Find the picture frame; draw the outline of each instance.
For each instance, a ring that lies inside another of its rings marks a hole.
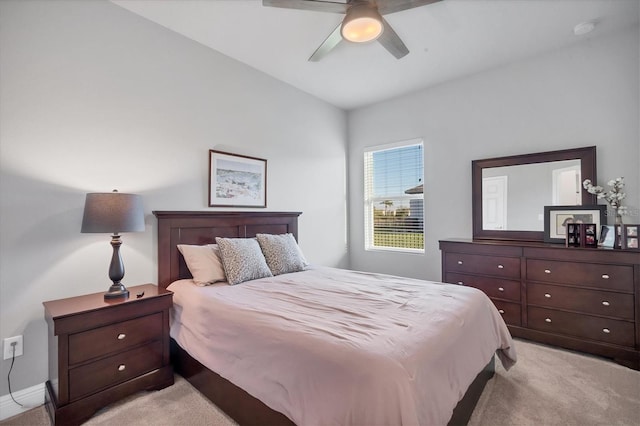
[[[605,217],[606,205],[574,205],[572,206],[544,206],[544,242],[551,243],[565,244],[566,238],[566,229],[568,223],[584,223],[595,224],[595,229],[599,230],[601,226],[605,221]],[[598,234],[595,239],[599,239]]]
[[[614,248],[616,240],[616,231],[615,226],[611,225],[601,225],[600,236],[598,246],[605,248]]]
[[[622,248],[629,250],[640,250],[639,242],[640,234],[640,224],[623,224],[622,227]]]
[[[595,223],[568,223],[566,226],[566,230],[565,243],[566,247],[578,247],[597,248],[597,228]]]
[[[566,243],[566,247],[580,247],[583,240],[583,236],[581,232],[581,227],[579,223],[568,223],[566,227],[565,239]]]
[[[267,160],[259,158],[213,150],[209,150],[209,207],[246,207],[267,208]]]
[[[597,248],[597,233],[598,227],[594,224],[590,223],[588,224],[583,224],[579,225],[584,229],[583,235],[582,246],[584,247]]]
[[[622,247],[623,242],[622,231],[623,225],[619,224],[614,225],[615,234],[614,232],[615,237],[614,248],[617,249],[621,249]]]

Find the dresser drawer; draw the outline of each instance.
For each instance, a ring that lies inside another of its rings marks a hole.
[[[634,298],[632,294],[615,293],[606,291],[582,289],[578,288],[557,286],[544,284],[527,283],[527,298],[528,304],[546,307],[563,309],[581,312],[596,315],[600,315],[632,320],[634,319]]]
[[[615,320],[581,314],[570,313],[549,309],[528,306],[527,310],[528,316],[528,327],[537,330],[568,335],[631,347],[635,344],[634,332],[635,328],[633,323],[620,320]]]
[[[116,354],[104,359],[77,367],[69,370],[69,397],[71,401],[113,385],[120,383],[163,366],[163,342],[159,340],[143,346]]]
[[[520,293],[520,281],[507,280],[495,278],[456,273],[447,273],[445,278],[446,282],[473,287],[481,290],[491,298],[498,298],[505,299],[517,302],[521,300]]]
[[[521,305],[517,303],[513,303],[507,302],[500,300],[492,299],[492,301],[502,316],[506,324],[510,325],[521,326]]]
[[[455,253],[447,253],[445,262],[447,272],[452,272],[471,273],[481,275],[489,275],[502,278],[520,279],[520,258],[509,257],[489,256]]]
[[[476,287],[489,296],[514,336],[614,359],[618,363],[640,370],[640,252],[599,248],[570,248],[563,245],[538,242],[454,239],[440,241],[442,256],[442,281]],[[504,282],[519,283],[519,289],[509,285]],[[496,286],[501,287],[505,291],[496,291]],[[492,233],[482,237],[492,237]],[[521,234],[526,237],[534,234]]]
[[[162,336],[163,326],[162,311],[154,314],[114,324],[75,334],[69,335],[69,364],[72,365],[115,352],[119,352],[142,343],[158,339]]]
[[[566,262],[546,260],[528,259],[526,265],[527,269],[526,276],[527,280],[584,286],[599,288],[633,292],[633,266],[610,265],[574,262]]]

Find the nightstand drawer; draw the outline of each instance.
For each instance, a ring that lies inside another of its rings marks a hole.
[[[69,364],[72,365],[115,352],[120,352],[136,345],[161,338],[163,329],[162,312],[114,324],[75,334],[69,335]]]
[[[159,340],[150,344],[117,354],[101,360],[74,368],[69,370],[69,399],[72,401],[105,388],[130,379],[163,366],[163,342]]]
[[[566,312],[528,306],[528,326],[533,329],[550,332],[585,338],[629,347],[633,347],[635,343],[634,333],[635,329],[633,322],[629,322]]]
[[[607,290],[619,290],[631,293],[634,291],[633,277],[633,266],[610,265],[576,262],[567,262],[546,260],[530,259],[527,262],[527,280],[600,288]]]
[[[520,293],[520,281],[506,280],[482,276],[478,276],[454,273],[448,273],[446,276],[446,282],[473,287],[481,290],[491,298],[496,298],[505,299],[517,302],[521,300]]]
[[[446,257],[446,270],[455,272],[479,274],[480,275],[487,275],[504,278],[520,279],[520,258],[510,257],[487,256],[457,253],[448,253]]]
[[[632,320],[634,319],[634,296],[631,294],[617,293],[598,290],[594,290],[533,283],[528,283],[527,288],[527,298],[528,304],[544,307],[556,308],[580,312],[589,314],[606,316]]]
[[[172,304],[172,292],[152,284],[145,284],[128,288],[133,297],[105,300],[103,292],[43,302],[49,335],[49,378],[45,387],[45,405],[54,425],[82,424],[99,409],[140,390],[161,389],[174,383],[170,360],[169,311]]]

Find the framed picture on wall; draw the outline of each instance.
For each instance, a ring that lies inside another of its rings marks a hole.
[[[266,208],[267,160],[258,158],[211,150],[209,150],[209,207],[251,207]]]
[[[565,244],[567,235],[567,228],[569,224],[580,224],[585,223],[594,224],[597,231],[605,221],[605,215],[606,205],[585,205],[581,206],[544,206],[544,242]],[[595,239],[598,239],[598,234]]]

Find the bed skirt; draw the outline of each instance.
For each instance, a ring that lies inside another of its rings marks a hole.
[[[192,357],[171,338],[171,358],[175,371],[183,377],[213,403],[241,426],[286,425],[295,425],[292,421],[283,414],[270,408],[258,399],[206,367]],[[464,396],[455,407],[448,426],[466,425],[471,416],[488,380],[492,378],[495,372],[495,355],[484,368],[478,374],[467,390]]]

